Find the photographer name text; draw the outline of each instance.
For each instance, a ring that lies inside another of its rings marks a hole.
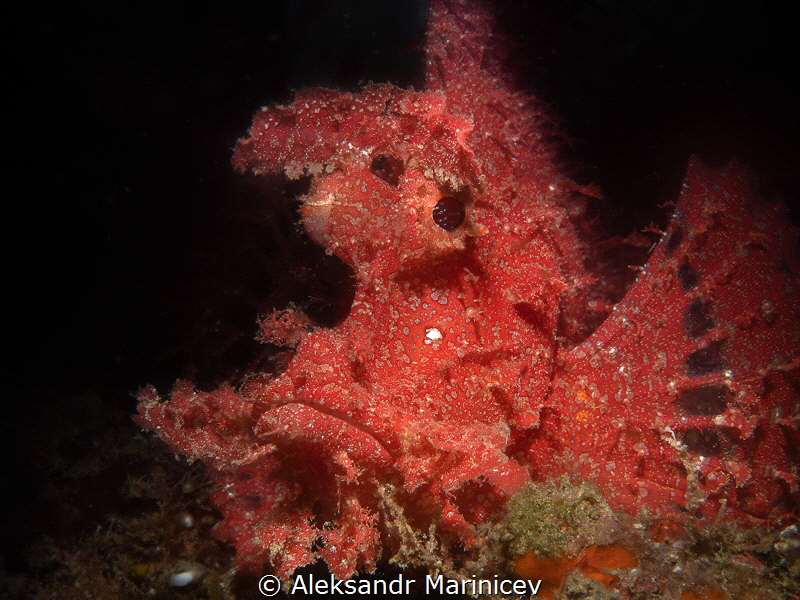
[[[310,594],[327,595],[331,594],[356,595],[378,594],[387,595],[410,595],[413,585],[418,580],[404,578],[402,574],[392,580],[374,579],[362,579],[340,580],[331,575],[325,578],[316,577],[312,574],[297,575],[291,588],[291,594]],[[542,580],[502,579],[497,576],[491,579],[481,579],[474,576],[470,579],[458,580],[445,579],[441,574],[435,577],[426,575],[424,586],[426,594],[470,595],[475,596],[482,594],[537,594]]]

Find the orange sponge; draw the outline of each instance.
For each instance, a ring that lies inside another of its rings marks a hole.
[[[603,569],[621,569],[637,567],[638,562],[634,554],[624,546],[616,543],[604,546],[593,546],[586,549],[582,554],[575,557],[562,556],[557,558],[535,556],[534,552],[518,556],[515,560],[515,573],[520,577],[524,578],[541,580],[539,593],[545,598],[552,598],[561,587],[567,574],[574,568],[579,568],[584,575],[607,586],[614,582],[616,576],[606,573]]]

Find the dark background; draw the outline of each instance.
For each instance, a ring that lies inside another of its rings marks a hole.
[[[193,9],[153,3],[17,3],[8,8],[2,38],[7,65],[4,140],[6,307],[7,341],[2,440],[9,461],[3,499],[13,504],[19,491],[14,479],[27,464],[21,422],[29,426],[39,405],[63,408],[63,427],[86,418],[79,396],[89,392],[103,404],[123,412],[135,411],[133,391],[150,382],[166,393],[178,376],[195,376],[214,342],[238,336],[239,346],[213,365],[208,381],[225,378],[236,361],[245,366],[256,353],[253,298],[280,295],[278,279],[268,277],[243,297],[236,281],[240,263],[234,260],[220,279],[220,264],[233,254],[223,242],[237,239],[238,209],[252,211],[252,188],[229,167],[235,140],[246,133],[253,113],[268,101],[290,102],[292,88],[320,85],[356,90],[363,81],[422,86],[425,1],[286,0],[249,6],[225,3],[213,8]],[[760,3],[599,1],[495,2],[500,22],[512,45],[512,66],[519,74],[520,88],[535,92],[551,109],[572,141],[563,150],[580,180],[600,183],[621,231],[640,228],[652,221],[665,226],[668,212],[658,206],[677,197],[687,158],[694,152],[716,165],[736,156],[751,166],[765,195],[786,202],[795,218],[800,160],[798,149],[800,102],[796,93],[798,38],[793,16]],[[25,569],[25,561],[7,549],[6,568]],[[4,533],[18,535],[17,512],[10,511]],[[42,533],[24,523],[30,536]]]
[[[235,4],[191,12],[164,4],[75,3],[71,5],[24,3],[14,5],[3,36],[9,61],[5,135],[7,278],[12,366],[7,373],[17,390],[55,393],[95,387],[119,394],[145,383],[169,384],[184,366],[166,357],[187,333],[183,307],[203,276],[203,262],[221,211],[235,199],[239,177],[228,166],[233,145],[247,130],[253,112],[270,101],[289,102],[292,88],[321,84],[355,90],[363,80],[421,85],[425,2],[285,1],[244,8]],[[797,37],[788,15],[760,4],[715,2],[546,2],[499,2],[499,18],[513,45],[513,65],[520,73],[520,88],[533,91],[549,105],[573,141],[565,152],[585,166],[582,178],[600,183],[607,197],[625,207],[633,226],[645,225],[652,215],[636,213],[675,198],[688,155],[695,152],[717,164],[736,156],[752,165],[768,192],[792,200],[798,183],[798,120],[800,104],[795,90]]]

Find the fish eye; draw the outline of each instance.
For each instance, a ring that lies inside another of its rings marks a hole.
[[[452,195],[442,196],[434,206],[432,212],[432,217],[437,226],[446,231],[452,231],[464,222],[466,214],[466,210],[462,201]]]

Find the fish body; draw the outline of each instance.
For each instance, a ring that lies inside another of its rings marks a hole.
[[[238,171],[312,178],[300,212],[309,238],[353,268],[357,291],[347,319],[332,328],[310,327],[296,308],[265,316],[261,322],[263,340],[295,345],[293,360],[278,376],[254,376],[239,388],[200,392],[180,381],[167,402],[152,389],[142,390],[137,422],[155,431],[179,453],[205,462],[219,487],[211,499],[223,516],[214,533],[237,547],[237,565],[257,573],[268,562],[281,578],[321,558],[339,579],[370,569],[403,538],[397,520],[422,537],[434,528],[439,539],[468,549],[477,543],[480,525],[498,519],[507,500],[532,481],[549,481],[564,475],[594,484],[615,511],[686,523],[731,520],[747,525],[779,523],[798,502],[798,376],[800,372],[800,286],[796,236],[778,206],[763,202],[752,192],[746,169],[734,163],[715,171],[693,158],[672,221],[630,289],[589,336],[582,324],[604,311],[591,302],[597,274],[588,269],[582,198],[598,195],[594,188],[577,185],[558,170],[552,147],[553,124],[533,100],[516,92],[502,69],[503,47],[495,41],[490,14],[472,0],[433,1],[428,32],[426,90],[418,91],[371,83],[355,94],[323,89],[298,90],[291,105],[270,105],[256,114],[248,136],[238,142],[232,163]]]

